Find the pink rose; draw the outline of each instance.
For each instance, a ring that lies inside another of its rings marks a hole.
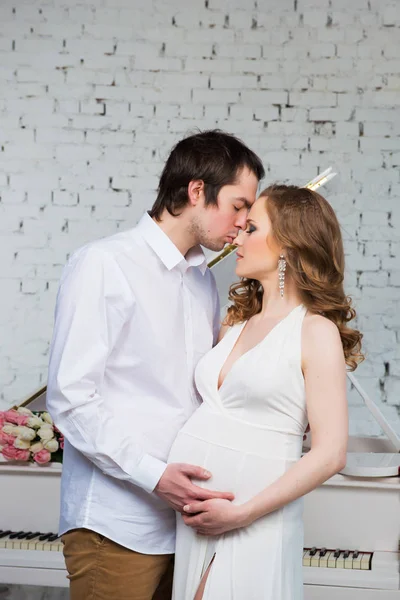
[[[2,451],[1,451],[4,457],[9,460],[16,460],[17,449],[10,445],[7,445],[3,447]]]
[[[28,422],[30,417],[27,415],[18,413],[18,415],[17,420],[18,418],[17,424],[20,426],[26,426]]]
[[[2,428],[5,422],[5,418],[4,413],[5,415],[4,411],[0,411],[0,429]]]
[[[59,445],[60,449],[64,450],[64,436],[62,435],[61,434],[59,438],[58,442],[59,440]]]
[[[39,464],[45,464],[49,462],[51,457],[51,453],[48,450],[44,449],[36,453],[35,453],[33,457],[35,461]]]
[[[30,457],[30,450],[24,450],[18,449],[11,445],[7,445],[3,447],[1,452],[6,459],[11,460],[25,461],[29,461]]]
[[[23,450],[25,449],[17,449],[16,454],[16,460],[25,461],[29,461],[30,457],[30,453],[29,449]]]
[[[12,409],[4,412],[4,417],[6,422],[19,425],[19,419],[20,415],[19,414],[16,410]]]
[[[0,445],[4,445],[8,444],[10,445],[14,445],[15,437],[10,434],[5,433],[0,430]]]

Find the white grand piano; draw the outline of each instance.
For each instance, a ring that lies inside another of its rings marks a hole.
[[[341,474],[335,476],[304,498],[305,535],[303,561],[305,600],[400,600],[400,440],[353,375],[348,377],[386,434],[386,438],[350,438],[347,465]],[[57,536],[59,511],[61,464],[54,464],[42,466],[11,463],[4,460],[0,463],[0,584],[24,584],[63,587],[68,585],[60,540]],[[234,263],[229,256],[223,259],[210,256],[223,304],[230,284],[234,279]],[[22,404],[33,410],[45,410],[46,388],[42,388]],[[304,452],[309,448],[309,440],[305,441]]]

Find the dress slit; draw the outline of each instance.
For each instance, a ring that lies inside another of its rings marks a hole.
[[[204,577],[206,579],[202,593],[201,600],[206,600],[206,595],[209,583],[209,580],[215,557],[217,556],[215,551],[210,560],[208,562],[207,558],[208,552],[206,555],[201,576],[200,581],[198,585],[195,594],[195,598],[204,581]]]

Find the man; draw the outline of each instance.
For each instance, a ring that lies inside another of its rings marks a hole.
[[[206,480],[212,475],[193,465],[166,464],[170,447],[179,430],[199,404],[193,381],[194,369],[199,359],[215,342],[219,327],[219,304],[215,284],[199,244],[216,251],[231,242],[245,225],[248,210],[254,201],[258,184],[264,173],[260,159],[238,139],[215,129],[194,135],[179,142],[170,154],[161,175],[157,199],[149,214],[145,214],[134,229],[88,244],[73,255],[63,272],[57,301],[55,325],[50,358],[47,403],[56,425],[65,436],[60,531],[63,535],[65,558],[70,580],[71,600],[99,600],[105,598],[124,600],[170,599],[175,529],[175,510],[181,511],[189,501],[232,497],[231,493],[208,491],[192,483],[191,478]]]

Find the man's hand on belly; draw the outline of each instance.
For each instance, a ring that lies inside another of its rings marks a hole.
[[[243,527],[250,524],[246,510],[245,505],[235,505],[225,500],[216,499],[190,503],[184,507],[183,520],[185,524],[195,529],[198,534],[209,536],[219,535],[235,529]]]
[[[193,502],[203,501],[211,499],[223,499],[230,502],[234,499],[234,495],[229,492],[220,492],[202,488],[192,483],[191,478],[202,480],[207,480],[211,477],[211,473],[198,466],[190,465],[182,463],[171,463],[167,467],[157,485],[154,491],[159,497],[177,511],[182,512],[184,506]]]

